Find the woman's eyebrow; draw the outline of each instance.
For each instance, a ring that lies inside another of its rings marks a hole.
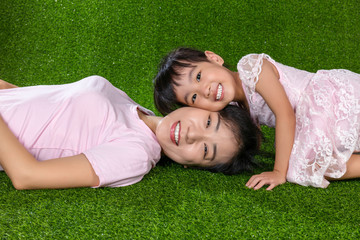
[[[219,128],[220,124],[220,115],[218,112],[217,116],[218,114],[218,120],[215,131],[217,132]]]
[[[212,156],[211,161],[213,161],[215,159],[217,150],[217,144],[214,144],[213,147],[213,158]]]
[[[213,147],[213,158],[212,156],[211,161],[213,161],[215,159],[217,150],[217,144],[214,144]],[[215,132],[217,132],[220,126],[220,115],[218,112],[217,116],[218,114],[218,120],[215,130]]]

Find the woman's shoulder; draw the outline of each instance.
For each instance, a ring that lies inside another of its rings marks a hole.
[[[94,75],[82,79],[76,82],[78,85],[82,85],[83,87],[88,88],[100,89],[106,86],[107,85],[111,85],[111,84],[108,80],[101,76],[95,75]]]
[[[109,96],[114,95],[118,95],[116,94],[121,93],[120,95],[128,96],[124,92],[117,88],[109,81],[106,78],[96,75],[93,76],[90,76],[73,83],[71,87],[72,91],[84,93],[84,92],[97,94]]]

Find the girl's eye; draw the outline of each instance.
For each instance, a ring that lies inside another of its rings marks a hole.
[[[208,152],[208,148],[206,144],[204,142],[204,159],[206,157]]]
[[[206,126],[207,129],[209,127],[211,123],[211,119],[209,115]]]
[[[197,95],[198,94],[194,94],[192,97],[192,102],[194,105]]]
[[[196,77],[197,82],[200,82],[201,74],[201,72],[199,72]]]

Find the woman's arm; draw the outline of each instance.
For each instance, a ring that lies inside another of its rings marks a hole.
[[[264,99],[274,114],[276,118],[275,138],[276,150],[274,170],[271,172],[265,172],[258,175],[252,176],[246,185],[250,188],[258,189],[265,185],[270,185],[266,190],[271,190],[277,185],[285,183],[289,160],[294,140],[296,121],[294,111],[284,89],[279,80],[279,75],[274,65],[265,59],[264,59],[261,72],[259,76],[259,80],[256,86],[256,90]]]
[[[0,164],[10,178],[13,184],[16,189],[30,189],[53,188],[62,188],[85,187],[97,186],[99,183],[99,179],[85,155],[81,154],[70,157],[49,160],[40,162],[35,159],[21,144],[10,130],[1,116],[0,117]]]
[[[18,86],[12,84],[0,79],[0,89],[6,89],[13,88],[17,88]]]

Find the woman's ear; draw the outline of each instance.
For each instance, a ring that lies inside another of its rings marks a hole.
[[[185,165],[182,167],[187,168],[189,167]]]
[[[214,62],[220,65],[223,65],[224,64],[224,60],[218,55],[213,52],[209,51],[206,51],[204,52],[208,59],[209,60],[212,62]]]

